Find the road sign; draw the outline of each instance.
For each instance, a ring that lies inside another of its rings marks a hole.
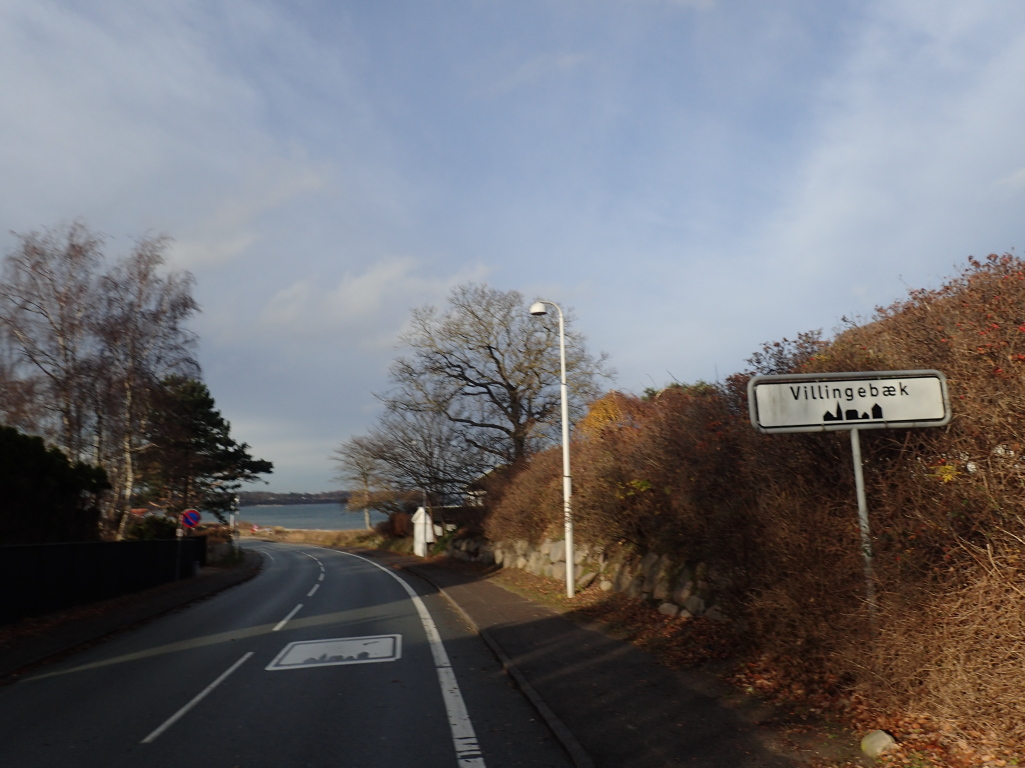
[[[200,521],[200,513],[194,509],[188,509],[183,512],[181,518],[183,527],[194,528]]]
[[[764,433],[828,431],[887,428],[944,426],[951,419],[945,374],[935,370],[910,370],[758,376],[751,379],[748,386],[750,418],[755,428]]]
[[[950,421],[949,399],[945,375],[938,370],[907,370],[903,371],[776,375],[753,377],[748,384],[749,409],[752,425],[762,433],[784,433],[846,430],[850,433],[866,584],[866,600],[874,627],[877,610],[871,537],[862,464],[859,433],[864,429],[943,426]]]

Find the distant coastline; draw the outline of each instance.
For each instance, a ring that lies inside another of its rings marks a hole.
[[[258,530],[278,527],[291,530],[355,530],[365,528],[363,511],[355,512],[347,511],[346,507],[334,502],[326,502],[321,504],[269,505],[251,506],[240,509],[238,517],[240,525],[247,530]],[[371,526],[388,518],[386,515],[373,511],[371,515]]]
[[[263,491],[248,491],[239,493],[239,507],[247,507],[289,506],[333,503],[338,504],[346,504],[351,493],[343,490],[338,490],[315,494],[305,493],[275,493]]]

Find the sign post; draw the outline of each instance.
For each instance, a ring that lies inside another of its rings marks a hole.
[[[200,522],[200,513],[194,509],[187,509],[178,515],[178,525],[176,529],[176,539],[177,541],[175,559],[175,581],[179,580],[180,576],[181,546],[181,541],[184,535],[184,528],[192,529]]]
[[[874,622],[877,608],[870,527],[864,481],[860,444],[859,429],[854,427],[850,431],[850,437],[855,477],[858,508],[859,526],[866,584],[866,597],[871,616]]]
[[[904,371],[775,375],[753,377],[747,385],[751,423],[758,431],[769,434],[826,431],[849,431],[855,477],[868,608],[874,624],[877,608],[871,539],[859,436],[860,431],[867,429],[931,427],[943,426],[950,422],[949,397],[945,375],[938,370],[908,370]]]

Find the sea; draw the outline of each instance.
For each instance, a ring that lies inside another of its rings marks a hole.
[[[342,530],[355,530],[364,528],[364,515],[362,510],[350,511],[343,505],[336,503],[265,506],[245,506],[240,508],[238,517],[241,524],[258,525],[262,527],[270,527],[279,526],[291,529]],[[375,511],[371,511],[371,525],[387,519],[386,515]]]

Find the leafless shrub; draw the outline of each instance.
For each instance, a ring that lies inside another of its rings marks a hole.
[[[561,453],[556,450],[549,450],[533,456],[510,481],[500,500],[484,524],[486,535],[494,541],[525,540],[539,542],[548,534],[555,531],[557,521],[561,520],[562,501],[561,490]]]
[[[992,256],[970,263],[939,289],[914,291],[861,325],[850,324],[826,344],[814,333],[766,346],[751,359],[752,370],[729,377],[724,385],[672,386],[644,400],[615,392],[595,403],[577,431],[574,449],[574,512],[582,537],[600,543],[626,542],[643,551],[653,550],[706,561],[719,576],[718,589],[745,622],[761,652],[791,661],[810,675],[846,681],[894,707],[914,707],[963,722],[974,720],[1013,744],[1025,742],[1025,635],[1023,628],[1025,542],[1025,261],[1013,256]],[[943,429],[866,431],[861,436],[880,607],[875,632],[868,613],[849,440],[846,433],[762,436],[749,427],[745,383],[755,373],[903,370],[936,367],[948,377],[954,419]],[[536,538],[555,527],[561,500],[558,453],[543,454],[512,481],[487,526],[492,537]]]
[[[864,665],[867,673],[860,676],[861,687],[877,701],[897,711],[925,712],[960,726],[962,730],[999,734],[1007,746],[1025,744],[1025,722],[1021,700],[1022,683],[1025,679],[1025,580],[1021,571],[980,567],[964,581],[936,591],[918,605],[902,605],[898,612],[891,603],[878,640],[860,657],[851,660]]]

